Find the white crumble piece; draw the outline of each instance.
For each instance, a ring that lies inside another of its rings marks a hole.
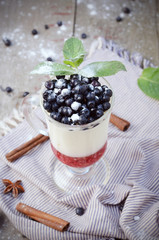
[[[74,101],[71,105],[71,108],[75,111],[77,111],[81,105],[81,103],[75,101],[75,103]]]
[[[64,79],[60,79],[55,83],[55,87],[58,88],[62,88],[64,81]]]
[[[71,120],[74,122],[78,121],[80,118],[78,114],[74,114],[71,116]]]
[[[134,216],[134,220],[136,221],[140,220],[140,217],[138,216]]]
[[[54,88],[54,93],[57,94],[60,92],[60,89],[56,88]]]
[[[66,88],[64,88],[63,90],[62,88],[61,95],[66,96],[70,94],[70,90]]]

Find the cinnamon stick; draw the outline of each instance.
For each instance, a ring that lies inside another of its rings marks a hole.
[[[122,131],[126,131],[129,127],[130,126],[130,122],[129,122],[126,120],[115,115],[111,113],[110,120],[111,123],[113,124]]]
[[[22,203],[18,203],[16,207],[16,209],[20,212],[24,214],[32,219],[36,220],[37,221],[54,229],[62,232],[63,231],[67,230],[67,227],[68,229],[70,223],[62,219],[49,214],[44,212],[31,207],[27,205]]]
[[[32,149],[36,146],[40,144],[49,139],[49,137],[41,134],[38,135],[32,139],[25,143],[21,145],[15,149],[8,153],[6,155],[7,160],[11,162],[15,161],[17,159],[22,156],[26,153]]]

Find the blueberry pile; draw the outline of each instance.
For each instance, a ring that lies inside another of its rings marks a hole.
[[[112,95],[112,91],[106,85],[102,85],[99,81],[98,77],[87,78],[79,75],[75,74],[69,77],[69,79],[66,79],[65,76],[56,76],[56,79],[46,81],[45,84],[46,89],[43,94],[43,105],[44,109],[48,111],[53,119],[65,124],[74,125],[81,125],[89,123],[94,121],[102,116],[106,110],[110,109],[110,98]]]

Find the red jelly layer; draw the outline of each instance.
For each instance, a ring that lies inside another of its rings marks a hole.
[[[52,144],[51,145],[53,151],[55,155],[60,161],[69,166],[79,168],[87,167],[93,164],[99,160],[101,158],[105,151],[107,146],[107,141],[102,148],[100,150],[93,154],[85,157],[71,157],[63,154],[56,150]]]

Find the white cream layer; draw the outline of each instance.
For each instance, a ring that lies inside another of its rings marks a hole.
[[[106,116],[108,117],[97,126],[89,129],[87,130],[81,130],[69,131],[69,126],[68,124],[68,128],[64,127],[61,127],[61,124],[54,124],[51,122],[47,120],[50,138],[52,145],[61,153],[71,157],[83,157],[88,156],[95,153],[101,149],[103,147],[107,140],[107,135],[109,116]]]

